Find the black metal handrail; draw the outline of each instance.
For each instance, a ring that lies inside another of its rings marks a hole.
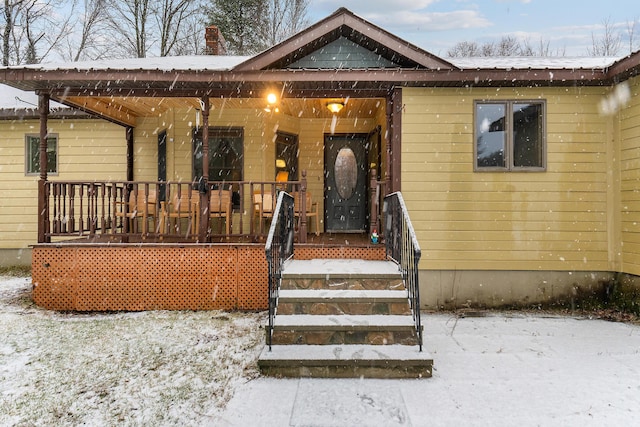
[[[269,311],[268,328],[266,332],[267,344],[271,351],[273,325],[275,317],[283,265],[286,260],[293,256],[294,246],[294,198],[286,192],[280,192],[278,196],[273,220],[270,227],[265,246],[265,250],[268,266],[268,295]]]
[[[420,313],[420,302],[418,265],[421,255],[421,251],[402,196],[399,191],[386,196],[384,200],[383,209],[385,221],[384,233],[387,256],[397,263],[402,273],[413,315],[420,351],[423,343]]]

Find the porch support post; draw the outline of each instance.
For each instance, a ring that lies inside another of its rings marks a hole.
[[[307,208],[306,203],[307,181],[307,171],[302,169],[302,178],[300,188],[300,205],[299,209],[300,215],[299,238],[299,243],[307,243]],[[316,217],[316,221],[318,220]]]
[[[207,239],[209,219],[209,144],[209,119],[210,101],[208,96],[203,96],[201,100],[203,124],[202,141],[202,147],[203,155],[202,159],[203,169],[202,167],[203,175],[198,187],[200,194],[200,204],[198,238],[198,242],[205,242]]]
[[[387,193],[401,191],[401,134],[402,98],[402,93],[401,88],[395,87],[390,94],[390,108],[387,110],[390,115],[390,124],[389,128],[390,132],[390,159],[388,159],[391,168],[390,175],[391,183]]]
[[[127,161],[126,168],[126,181],[133,181],[134,179],[134,128],[130,126],[126,126],[126,138],[127,148],[126,157]]]
[[[370,192],[371,196],[370,205],[370,210],[369,235],[371,236],[374,231],[378,229],[378,215],[379,188],[377,178],[377,172],[376,168],[372,168],[370,172]]]
[[[49,225],[48,216],[48,198],[46,192],[46,186],[48,165],[47,152],[48,117],[49,111],[49,102],[50,98],[49,93],[39,92],[38,107],[40,119],[39,142],[39,152],[40,178],[38,182],[38,230],[37,237],[38,243],[42,243],[49,242],[51,238],[47,238],[47,233]]]

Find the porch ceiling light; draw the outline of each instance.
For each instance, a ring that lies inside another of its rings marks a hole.
[[[344,103],[342,102],[338,102],[332,101],[327,104],[327,107],[329,111],[335,114],[339,113],[343,108],[344,107]]]
[[[282,168],[280,169],[286,168],[286,164],[285,160],[281,158],[277,158],[275,164],[276,168]]]
[[[279,109],[276,104],[277,104],[277,98],[276,94],[272,93],[269,93],[266,98],[267,102],[267,106],[263,109],[269,113],[273,112],[278,113]]]

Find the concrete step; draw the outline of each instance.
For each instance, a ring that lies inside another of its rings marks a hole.
[[[431,377],[432,373],[433,359],[429,353],[419,351],[416,346],[393,345],[383,346],[363,345],[273,345],[271,352],[266,345],[257,361],[261,371],[264,375],[288,377],[355,378],[412,378]]]
[[[387,345],[392,344],[417,345],[418,341],[412,316],[408,315],[315,315],[304,314],[300,315],[276,315],[274,322],[274,327],[272,335],[272,343],[286,345],[299,344],[320,345],[343,344],[358,344]]]
[[[327,289],[362,290],[366,289],[373,290],[404,290],[401,274],[396,264],[390,261],[375,261],[344,259],[327,259],[297,260],[286,261],[283,269],[281,287],[283,289]]]
[[[374,314],[390,314],[394,315],[411,314],[406,291],[402,290],[354,290],[296,289],[290,290],[284,289],[279,292],[277,315],[305,314],[326,315],[353,314],[357,315]]]

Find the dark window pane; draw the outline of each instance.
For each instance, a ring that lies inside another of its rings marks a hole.
[[[39,144],[40,138],[36,136],[27,136],[27,160],[26,158],[27,166],[27,173],[32,174],[40,173],[40,161]],[[47,140],[47,147],[46,151],[47,155],[47,173],[57,173],[57,137],[49,137]]]
[[[543,167],[542,104],[514,104],[513,109],[513,147],[514,167]]]
[[[506,136],[505,127],[505,114],[506,108],[504,104],[476,104],[476,139],[477,168],[488,167],[505,167]]]
[[[209,181],[239,181],[243,179],[243,138],[242,129],[219,129],[213,128],[209,130]],[[194,136],[194,153],[193,151],[194,178],[196,181],[203,176],[203,172],[202,163],[203,159],[202,144],[202,130],[198,130]]]

